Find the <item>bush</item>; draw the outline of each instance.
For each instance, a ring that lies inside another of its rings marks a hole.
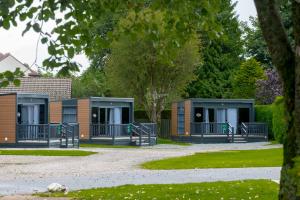
[[[273,121],[272,119],[273,125],[273,130],[274,136],[277,142],[283,143],[284,136],[286,135],[288,125],[286,120],[285,111],[284,101],[283,97],[277,97],[274,102],[273,105]]]
[[[273,105],[271,104],[269,105],[256,105],[255,108],[255,121],[259,122],[263,122],[267,123],[268,127],[269,136],[268,134],[269,139],[274,139],[273,126]]]
[[[277,97],[273,103],[274,104],[268,105],[256,105],[255,107],[256,117],[256,121],[260,122],[264,122],[268,124],[269,134],[269,139],[274,139],[280,143],[283,143],[284,137],[287,131],[287,123],[285,114],[284,101],[283,97]]]
[[[137,110],[135,111],[134,112],[134,117],[136,121],[149,121],[149,119],[145,110]],[[171,110],[164,110],[163,112],[162,110],[161,117],[163,119],[171,119]]]

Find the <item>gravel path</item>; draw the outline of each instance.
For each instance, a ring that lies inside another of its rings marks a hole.
[[[189,155],[198,152],[216,151],[225,150],[259,149],[274,148],[274,145],[265,145],[268,143],[248,143],[246,144],[203,144],[188,146],[166,145],[159,145],[152,147],[146,147],[135,149],[111,149],[87,148],[100,153],[85,157],[49,157],[27,156],[0,156],[0,195],[23,194],[28,194],[39,191],[40,192],[45,191],[48,185],[54,182],[66,185],[70,189],[79,189],[97,187],[108,187],[126,184],[174,183],[222,181],[249,179],[268,179],[279,180],[280,174],[280,167],[264,168],[210,169],[176,170],[147,170],[139,169],[138,165],[142,162],[176,156]]]

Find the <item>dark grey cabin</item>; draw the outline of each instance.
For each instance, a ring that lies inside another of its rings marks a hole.
[[[194,141],[203,142],[224,142],[243,141],[260,141],[267,140],[267,129],[266,124],[255,122],[255,118],[254,99],[216,99],[194,98],[178,102],[172,104],[172,136],[175,138],[180,138],[190,140],[194,139]]]

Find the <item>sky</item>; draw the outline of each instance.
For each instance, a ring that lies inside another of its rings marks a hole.
[[[38,34],[32,31],[27,32],[23,37],[22,32],[25,28],[25,24],[19,23],[18,27],[13,27],[7,31],[0,27],[0,53],[10,53],[23,63],[27,63],[30,66],[36,62],[38,66],[42,66],[42,61],[48,57],[47,47],[39,42],[37,54],[36,53],[36,49],[38,38]],[[239,20],[244,21],[248,21],[250,16],[256,16],[256,12],[253,0],[237,0],[237,4],[235,9],[236,13],[239,17]],[[85,55],[81,54],[83,55],[78,55],[73,59],[77,62],[82,65],[82,69],[86,69],[89,65],[89,62]],[[37,68],[36,65],[31,66],[35,69]]]

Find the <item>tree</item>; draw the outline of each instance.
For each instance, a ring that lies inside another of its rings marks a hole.
[[[243,25],[243,31],[245,35],[243,39],[244,40],[245,52],[245,56],[248,57],[252,57],[262,64],[267,68],[272,68],[272,64],[271,57],[268,50],[267,45],[263,37],[261,29],[260,30],[258,19],[253,17],[250,17],[250,21],[251,25],[250,26],[245,23]]]
[[[165,11],[154,11],[150,9],[146,9],[139,13],[130,12],[128,16],[123,20],[120,23],[116,34],[120,34],[119,39],[113,42],[111,49],[112,53],[108,59],[108,63],[105,68],[113,94],[120,96],[132,96],[136,98],[138,105],[142,106],[146,111],[151,121],[156,122],[160,124],[162,110],[163,110],[171,97],[181,94],[187,83],[193,79],[193,71],[199,62],[199,42],[195,33],[189,33],[187,40],[181,44],[176,42],[178,35],[176,26],[169,26],[163,18],[167,17]],[[140,24],[139,29],[133,30],[127,28],[132,26],[132,22]],[[123,32],[125,31],[131,31],[130,35]],[[134,18],[135,22],[131,19]]]
[[[241,56],[243,53],[243,47],[241,37],[241,32],[238,19],[234,10],[236,3],[232,4],[230,0],[223,0],[220,4],[220,10],[217,14],[216,17],[219,22],[222,29],[222,35],[219,37],[212,38],[208,35],[212,35],[215,30],[211,29],[207,31],[201,31],[200,34],[202,46],[203,63],[196,68],[195,73],[197,77],[196,81],[191,82],[187,88],[187,97],[192,98],[196,97],[211,98],[220,98],[231,97],[232,85],[231,77],[235,71],[239,68],[241,61]]]
[[[13,0],[2,0],[0,3],[0,27],[6,29],[18,25],[17,20],[27,24],[23,34],[32,29],[41,34],[41,42],[48,45],[48,52],[51,56],[43,62],[43,65],[51,69],[55,68],[59,68],[61,74],[67,74],[71,71],[78,71],[80,66],[71,60],[76,53],[83,52],[89,56],[96,51],[98,52],[103,48],[107,48],[113,38],[119,36],[110,34],[107,38],[97,33],[99,26],[99,19],[103,19],[103,16],[109,16],[110,13],[115,13],[126,14],[130,10],[137,13],[144,8],[152,8],[153,10],[166,9],[166,15],[165,22],[172,26],[176,26],[178,36],[176,42],[180,44],[185,42],[185,36],[194,31],[193,28],[199,28],[206,30],[213,28],[219,31],[217,23],[213,14],[218,10],[218,5],[221,0],[206,0],[200,1],[188,0],[184,1],[178,0],[173,1],[165,0],[129,0],[125,1],[121,0],[99,0],[91,1],[87,0],[65,1],[61,0],[41,1],[37,1],[29,0],[25,1]],[[56,24],[52,30],[48,30],[44,25],[50,21]],[[133,22],[131,29],[138,29],[140,25]],[[122,17],[116,18],[116,22]]]
[[[72,78],[72,97],[75,98],[80,98],[94,96],[107,96],[109,93],[109,91],[107,83],[105,74],[103,69],[99,69],[92,66],[91,65],[81,76]]]
[[[258,103],[263,104],[272,104],[275,100],[277,96],[281,96],[283,95],[282,90],[282,83],[279,76],[278,72],[274,69],[266,69],[265,73],[266,79],[263,79],[257,80],[256,85],[256,99]]]
[[[250,17],[250,21],[251,25],[247,25],[245,22],[243,25],[243,31],[245,35],[244,36],[243,40],[245,44],[245,56],[248,57],[253,57],[258,61],[263,64],[264,68],[273,68],[271,56],[268,49],[266,41],[264,39],[261,28],[260,28],[258,20],[256,17]],[[278,2],[279,12],[282,18],[282,21],[284,26],[287,31],[289,41],[293,42],[292,24],[291,7],[291,0],[278,0]]]
[[[300,184],[296,184],[300,182],[299,172],[295,173],[295,170],[297,165],[295,164],[297,156],[300,156],[300,5],[299,1],[291,1],[292,24],[291,31],[293,34],[294,42],[290,41],[287,35],[288,30],[284,27],[282,18],[280,16],[278,8],[279,4],[276,0],[255,0],[255,3],[261,28],[269,50],[273,63],[277,69],[283,81],[284,96],[285,102],[288,127],[287,135],[284,141],[284,160],[281,172],[280,189],[279,199],[292,200],[300,199]]]
[[[258,80],[265,79],[264,72],[259,62],[258,62],[253,58],[250,59],[245,61],[241,64],[241,65],[239,70],[237,70],[233,78],[233,96],[237,98],[253,98],[255,97],[256,87],[256,83]]]

